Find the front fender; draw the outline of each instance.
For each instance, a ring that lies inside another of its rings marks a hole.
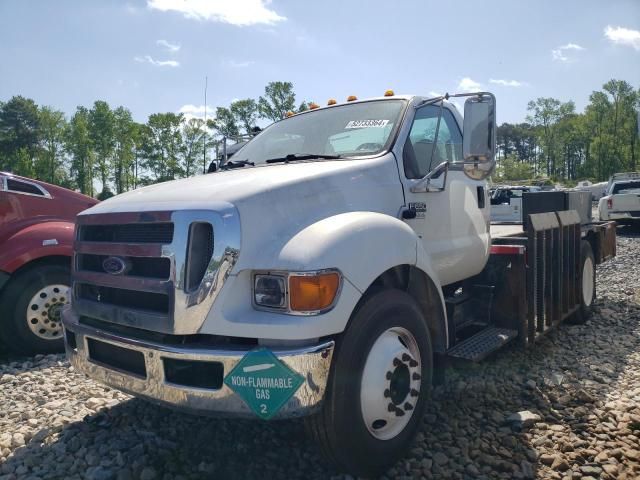
[[[362,295],[378,276],[397,265],[416,265],[418,238],[410,227],[398,219],[384,214],[369,212],[351,212],[337,215],[321,220],[305,228],[289,239],[275,255],[266,255],[251,260],[252,268],[262,270],[306,271],[337,268],[342,272],[344,279],[340,295],[334,309],[320,315],[300,316],[256,310],[251,303],[251,270],[244,269],[229,277],[207,317],[200,333],[280,340],[306,340],[343,332],[351,315]],[[431,278],[437,281],[427,256],[421,258],[420,268]]]
[[[74,232],[74,223],[55,221],[38,223],[27,227],[14,234],[3,243],[0,255],[0,270],[12,273],[27,263],[40,258],[51,256],[66,256],[71,258]]]
[[[272,259],[270,268],[297,271],[319,270],[325,268],[339,268],[348,281],[350,281],[362,294],[380,274],[393,267],[400,265],[416,265],[417,235],[407,224],[391,216],[373,212],[351,212],[341,214],[324,219],[305,228],[289,240],[281,250],[276,258]]]

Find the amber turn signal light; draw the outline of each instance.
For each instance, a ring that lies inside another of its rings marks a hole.
[[[336,296],[340,282],[339,274],[334,272],[315,275],[298,276],[292,275],[289,279],[289,293],[290,309],[294,311],[307,312],[322,310],[332,305]]]

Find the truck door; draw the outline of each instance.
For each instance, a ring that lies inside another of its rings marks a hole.
[[[446,106],[442,108],[438,105],[428,105],[416,109],[412,125],[403,147],[402,162],[404,173],[403,183],[409,214],[405,220],[417,233],[424,249],[430,257],[442,285],[446,285],[472,276],[483,269],[488,256],[489,240],[489,202],[485,182],[473,180],[464,173],[462,161],[462,136],[458,121]],[[440,191],[412,193],[410,188],[445,160],[451,162],[444,189]]]

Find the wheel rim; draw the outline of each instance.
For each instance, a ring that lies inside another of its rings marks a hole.
[[[393,327],[382,333],[374,343],[366,359],[361,382],[360,400],[363,419],[370,434],[380,440],[388,440],[394,438],[404,430],[413,415],[419,396],[421,384],[421,361],[419,348],[413,335],[407,330],[401,327]]]
[[[582,278],[582,284],[583,302],[586,306],[590,306],[593,300],[594,286],[593,280],[594,268],[593,261],[591,257],[587,256],[584,261],[583,267]]]
[[[31,299],[27,307],[26,316],[27,324],[34,335],[42,339],[49,340],[56,340],[62,336],[61,312],[63,306],[69,302],[69,286],[60,284],[55,284],[46,286],[38,291]]]

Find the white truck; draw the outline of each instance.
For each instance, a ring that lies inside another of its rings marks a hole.
[[[304,417],[310,434],[338,469],[362,476],[377,475],[403,455],[419,425],[433,380],[449,359],[479,360],[513,339],[525,347],[566,318],[585,319],[595,295],[595,265],[615,254],[615,230],[612,223],[581,225],[572,211],[533,214],[527,231],[511,224],[491,233],[486,178],[494,166],[495,98],[489,93],[466,94],[464,121],[447,97],[397,96],[388,91],[384,97],[329,105],[289,117],[266,128],[214,174],[141,188],[105,201],[78,215],[72,278],[73,302],[63,312],[67,356],[76,369],[101,382],[154,402],[195,413],[273,419]]]
[[[599,216],[600,220],[614,220],[618,223],[636,225],[640,225],[640,173],[636,172],[614,174],[610,179],[607,188],[605,196],[600,199],[598,205]]]

